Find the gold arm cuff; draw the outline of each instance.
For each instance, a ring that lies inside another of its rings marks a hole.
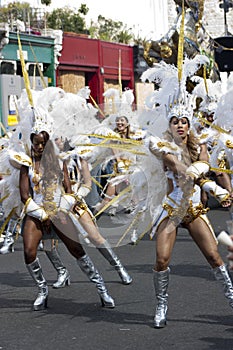
[[[85,184],[82,184],[81,187],[83,187],[88,188],[91,192],[92,187]]]
[[[48,215],[46,215],[46,217],[44,219],[41,219],[41,222],[44,222],[49,219],[49,216]],[[46,213],[47,214],[47,213]]]
[[[200,179],[199,182],[201,188],[205,183],[210,182],[214,182],[212,180],[208,179]]]
[[[229,195],[231,194],[226,194],[222,200],[221,198],[220,204],[225,201],[229,200],[231,196]]]
[[[77,202],[82,201],[82,197],[78,196],[80,195],[75,194],[71,194],[75,199]],[[87,188],[90,192],[92,189],[93,188],[87,185],[83,184],[79,187],[82,188],[80,187],[84,187]]]
[[[206,164],[210,166],[210,163],[207,161],[203,161],[205,160],[201,161],[203,160],[198,160],[193,163],[191,164],[202,163]]]

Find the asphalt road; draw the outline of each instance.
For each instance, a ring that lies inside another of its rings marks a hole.
[[[48,310],[35,312],[30,309],[36,294],[36,289],[23,262],[23,253],[21,237],[16,241],[15,252],[5,255],[0,255],[0,350],[47,350],[51,349],[64,350],[108,350],[152,350],[233,350],[233,311],[229,306],[218,283],[214,279],[209,266],[189,236],[187,231],[180,228],[171,263],[171,278],[169,288],[169,298],[168,325],[163,329],[153,329],[153,320],[155,305],[154,291],[152,281],[152,270],[155,254],[155,242],[150,240],[147,234],[137,246],[127,244],[115,249],[133,278],[133,283],[128,286],[122,285],[118,275],[103,258],[96,249],[88,247],[88,252],[103,275],[110,294],[114,297],[116,304],[115,309],[106,309],[102,308],[94,285],[90,283],[61,243],[59,248],[62,258],[70,272],[72,280],[71,286],[56,290],[51,287],[56,278],[56,273],[43,251],[38,251],[45,276],[49,284]],[[225,209],[213,208],[209,216],[217,233],[227,227],[225,221],[229,219],[229,214]],[[225,261],[228,250],[223,246],[218,246]]]

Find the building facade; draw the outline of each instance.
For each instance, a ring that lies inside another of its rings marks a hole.
[[[134,73],[133,50],[132,46],[93,39],[73,33],[64,33],[63,38],[63,44],[59,60],[59,64],[57,68],[57,86],[61,87],[67,92],[77,93],[78,90],[86,86],[90,87],[92,97],[99,106],[105,102],[103,94],[108,88],[113,88],[121,90],[134,88]]]
[[[5,36],[3,37],[1,42],[5,40],[4,45],[2,45],[0,55],[0,111],[1,133],[11,130],[18,122],[17,117],[16,98],[20,97],[22,89],[25,87],[20,59],[17,32],[5,32]],[[32,89],[41,90],[46,86],[55,86],[54,39],[49,37],[30,35],[24,33],[20,33],[20,39],[22,47],[22,52],[24,57],[25,63]],[[2,130],[4,126],[5,130]]]
[[[204,0],[204,9],[203,24],[205,28],[213,39],[225,35],[225,29],[224,10],[219,7],[220,1],[218,0]],[[174,0],[165,0],[168,4],[167,8],[168,10],[168,19],[169,27],[171,27],[176,17],[176,5]],[[233,36],[233,9],[230,9],[226,16],[228,30]]]

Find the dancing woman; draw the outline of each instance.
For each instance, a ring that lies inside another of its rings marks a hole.
[[[118,174],[122,174],[128,171],[129,166],[136,162],[135,155],[130,154],[125,152],[123,153],[116,149],[113,149],[114,159],[110,160],[106,167],[109,178],[106,183],[104,187],[103,194],[103,200],[95,205],[95,214],[107,205],[111,200],[115,198],[122,188],[122,184],[117,186],[111,183],[112,178]],[[127,117],[123,115],[116,117],[114,133],[115,131],[120,137],[117,143],[121,143],[121,139],[127,139],[140,140],[146,135],[143,131],[139,129],[135,130],[131,127],[129,121]],[[112,203],[111,207],[108,212],[110,216],[114,216],[117,211],[118,203]],[[125,213],[129,213],[133,211],[134,207],[134,203],[133,202],[125,209]]]
[[[47,306],[48,294],[48,287],[42,271],[41,267],[37,254],[37,249],[40,241],[48,234],[51,239],[55,233],[63,242],[71,254],[75,257],[80,268],[84,272],[91,282],[95,283],[103,306],[111,308],[115,306],[114,301],[107,291],[102,277],[96,269],[90,258],[85,252],[82,246],[77,239],[77,230],[75,226],[75,222],[69,217],[69,212],[75,203],[75,198],[70,194],[71,188],[66,163],[59,161],[48,132],[43,127],[34,125],[30,137],[32,146],[31,151],[31,164],[21,166],[20,173],[20,191],[21,199],[24,204],[25,215],[22,229],[24,249],[24,257],[26,265],[33,279],[38,287],[38,294],[33,305],[33,310],[42,310]]]
[[[97,225],[94,217],[85,200],[85,197],[91,192],[92,188],[92,180],[90,172],[88,163],[83,157],[78,155],[74,150],[73,154],[70,158],[68,164],[69,176],[71,180],[72,186],[72,192],[76,198],[76,202],[72,210],[72,214],[74,214],[80,233],[94,245],[102,255],[114,268],[117,272],[122,282],[122,284],[127,285],[132,282],[132,277],[130,276],[117,255],[113,250],[110,245],[108,241],[102,236]],[[64,152],[66,158],[66,152]]]
[[[205,209],[201,202],[200,197],[201,188],[211,194],[215,196],[224,207],[229,207],[231,204],[228,191],[222,188],[214,183],[203,175],[208,172],[209,168],[208,163],[199,161],[199,147],[190,128],[191,116],[186,108],[177,107],[173,108],[168,116],[169,126],[163,140],[151,136],[149,148],[153,155],[162,159],[166,173],[168,186],[167,195],[163,201],[162,206],[162,210],[155,220],[152,232],[152,236],[156,232],[156,260],[153,273],[154,279],[154,285],[157,302],[154,320],[154,328],[160,328],[166,325],[168,301],[168,296],[167,292],[168,288],[170,270],[169,265],[173,248],[175,243],[177,232],[177,228],[179,224],[188,230],[190,235],[201,251],[212,268],[216,279],[222,283],[225,295],[233,309],[233,290],[232,283],[222,259],[218,252],[217,243],[213,230],[206,215],[207,209]]]

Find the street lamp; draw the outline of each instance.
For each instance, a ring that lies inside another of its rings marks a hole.
[[[224,22],[225,32],[225,36],[228,36],[229,35],[227,21],[227,15],[226,15],[230,8],[233,8],[233,1],[231,0],[220,0],[220,2],[219,7],[224,10]]]

